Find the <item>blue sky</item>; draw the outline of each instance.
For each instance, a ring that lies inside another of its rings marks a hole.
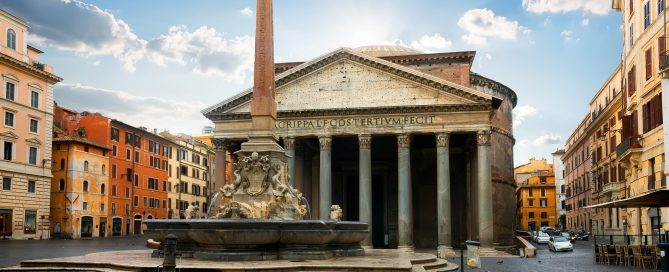
[[[472,70],[509,86],[519,95],[518,105],[514,113],[515,163],[520,164],[532,157],[550,157],[550,153],[560,147],[580,120],[588,111],[588,102],[620,61],[621,43],[620,14],[610,9],[611,0],[480,0],[458,1],[422,0],[342,0],[336,1],[274,0],[276,61],[280,62],[305,61],[340,47],[354,47],[373,44],[402,44],[425,52],[478,51]],[[59,104],[81,111],[96,111],[138,126],[184,133],[199,133],[202,127],[211,123],[198,111],[251,86],[255,4],[254,0],[196,1],[148,0],[140,1],[4,0],[0,7],[30,22],[30,43],[44,51],[40,61],[52,65],[64,81],[55,87],[55,98]]]

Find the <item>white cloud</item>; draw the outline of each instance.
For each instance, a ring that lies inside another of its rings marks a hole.
[[[542,24],[544,25],[542,26],[546,26],[550,25],[551,21],[551,20],[550,16],[547,16],[544,20]]]
[[[536,115],[538,111],[535,107],[528,105],[522,105],[514,108],[512,112],[513,118],[513,123],[514,127],[517,127],[521,125],[524,120],[528,117],[530,117]]]
[[[447,40],[439,34],[436,33],[431,36],[427,35],[423,35],[419,40],[410,42],[410,47],[423,52],[427,53],[437,51],[442,51],[450,47],[453,43],[449,40]]]
[[[560,145],[562,142],[562,137],[558,135],[552,134],[544,134],[532,141],[533,146],[553,145]]]
[[[244,15],[245,16],[252,16],[253,14],[253,10],[248,7],[245,8],[241,10],[240,9],[240,14]]]
[[[80,111],[99,112],[104,115],[137,126],[143,126],[174,131],[197,131],[209,123],[198,113],[205,105],[198,101],[180,101],[154,97],[134,95],[127,91],[111,90],[76,84],[59,83],[55,85],[55,97],[57,104]]]
[[[611,9],[611,0],[523,0],[522,3],[523,7],[528,11],[534,13],[562,13],[576,11],[581,11],[599,15],[606,15]]]
[[[519,25],[518,21],[509,21],[506,17],[500,16],[496,16],[492,10],[487,9],[473,9],[466,12],[463,15],[458,21],[457,25],[468,33],[462,36],[462,38],[466,43],[477,45],[485,45],[488,38],[497,38],[511,40],[516,40],[519,32],[526,34],[530,33],[532,31],[525,27]]]
[[[3,2],[3,8],[21,18],[26,18],[31,24],[30,42],[42,46],[49,46],[61,50],[72,51],[84,56],[103,55],[110,55],[122,61],[126,70],[135,71],[135,64],[144,54],[146,41],[139,39],[127,24],[110,13],[101,9],[94,5],[81,2],[76,0],[59,1],[13,0]]]
[[[582,19],[580,23],[582,27],[583,26],[588,26],[589,24],[589,19],[587,18],[583,18],[585,19]]]
[[[247,74],[253,67],[253,39],[249,36],[244,36],[227,39],[224,35],[209,27],[203,26],[191,32],[184,26],[174,26],[169,29],[167,34],[163,35],[148,42],[147,47],[150,60],[161,65],[166,65],[170,62],[186,65],[193,65],[193,72],[205,75],[216,75],[233,82],[242,82]]]
[[[563,37],[565,41],[571,41],[573,38],[573,32],[570,30],[563,30],[561,33],[561,34]]]
[[[486,52],[484,55],[484,57],[486,60],[490,60],[492,59],[492,55],[491,54]]]
[[[529,144],[529,140],[527,139],[523,139],[519,140],[516,144],[517,147],[525,147]]]

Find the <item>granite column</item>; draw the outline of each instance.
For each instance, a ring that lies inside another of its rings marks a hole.
[[[364,222],[369,224],[369,232],[366,238],[361,244],[364,246],[372,246],[372,192],[371,169],[371,135],[362,134],[358,136],[359,148],[359,221]]]
[[[448,251],[452,251],[451,238],[452,231],[451,224],[451,197],[450,174],[449,140],[449,133],[441,133],[436,135],[437,161],[437,210],[438,232],[437,236],[438,240],[438,255],[441,257],[446,257]]]
[[[478,214],[479,238],[482,247],[493,247],[493,234],[492,191],[491,168],[490,148],[491,146],[491,134],[489,130],[477,132],[477,152],[478,202]]]
[[[403,134],[397,136],[398,154],[398,237],[398,249],[408,251],[413,251],[413,226],[412,203],[411,167],[410,162],[410,135]]]
[[[322,220],[327,220],[330,218],[331,198],[332,194],[331,185],[332,181],[331,178],[331,150],[332,138],[329,136],[319,136],[320,154],[320,160],[319,193],[319,218]]]

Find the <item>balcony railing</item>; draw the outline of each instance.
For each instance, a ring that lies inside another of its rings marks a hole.
[[[634,149],[638,149],[642,147],[642,146],[640,142],[640,136],[632,136],[622,139],[622,140],[620,144],[615,148],[616,154],[617,155],[619,159],[626,156],[628,152],[634,151]]]
[[[602,194],[608,194],[620,191],[625,188],[624,187],[622,182],[610,182],[602,186]]]
[[[669,51],[665,51],[665,52],[660,53],[660,61],[659,59],[660,65],[660,70],[663,71],[669,68]]]

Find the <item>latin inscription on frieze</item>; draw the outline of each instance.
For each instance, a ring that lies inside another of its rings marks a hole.
[[[278,129],[302,129],[325,128],[354,128],[377,127],[388,127],[414,125],[426,125],[433,124],[435,116],[394,116],[392,117],[362,117],[340,118],[307,119],[301,120],[277,120],[274,126]]]

